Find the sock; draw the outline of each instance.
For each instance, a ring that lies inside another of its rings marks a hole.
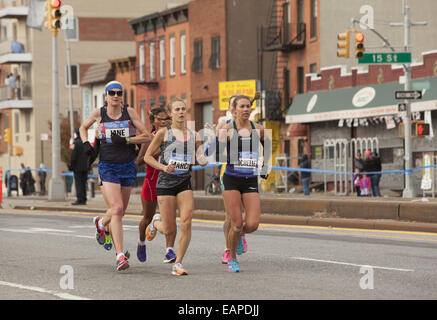
[[[116,257],[117,261],[123,256],[124,256],[124,253],[123,252],[118,254],[117,255]]]
[[[167,247],[166,251],[167,253],[170,249],[174,250],[173,247]]]
[[[144,241],[139,240],[138,243],[139,244],[142,246],[146,245],[146,242]]]

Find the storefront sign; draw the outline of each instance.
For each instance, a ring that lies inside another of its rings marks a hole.
[[[239,94],[248,96],[252,98],[254,97],[257,89],[257,80],[245,80],[243,81],[233,81],[219,82],[219,100],[220,110],[224,110],[224,111],[228,110],[229,106],[229,100],[232,95]],[[256,108],[256,103],[253,103],[252,108]]]

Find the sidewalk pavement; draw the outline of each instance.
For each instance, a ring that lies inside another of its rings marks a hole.
[[[260,193],[261,203],[261,223],[301,225],[346,228],[358,228],[382,230],[392,230],[430,232],[437,233],[437,198],[423,198],[405,199],[398,197],[388,197],[368,198],[352,196],[342,196],[313,192],[309,197],[299,193]],[[67,196],[66,200],[59,202],[49,201],[47,196],[15,196],[9,197],[3,196],[2,208],[7,209],[59,211],[76,211],[103,214],[107,208],[102,196],[98,191],[93,198],[89,197],[87,205],[71,205],[75,198],[71,196]],[[205,195],[204,191],[194,191],[195,205],[194,219],[224,220],[225,215],[222,195]],[[139,190],[134,189],[127,210],[127,214],[142,215],[142,208]]]

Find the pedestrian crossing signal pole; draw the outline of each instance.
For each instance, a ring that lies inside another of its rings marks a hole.
[[[49,182],[49,186],[48,201],[65,201],[65,187],[60,174],[60,164],[61,146],[59,111],[59,93],[58,70],[58,43],[57,38],[58,32],[61,26],[60,17],[61,19],[61,13],[60,9],[61,5],[61,0],[47,0],[46,5],[46,15],[47,19],[46,24],[46,28],[50,30],[52,34],[52,171],[51,178]]]

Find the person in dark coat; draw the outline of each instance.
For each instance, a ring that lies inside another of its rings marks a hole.
[[[68,169],[74,173],[74,179],[76,191],[77,200],[71,204],[73,205],[85,205],[87,200],[86,192],[86,188],[88,173],[88,155],[79,134],[79,128],[75,129],[73,148],[70,161],[68,165]]]
[[[381,168],[380,163],[372,154],[370,150],[366,150],[364,154],[365,155],[364,162],[364,172],[377,172],[381,171]],[[379,183],[380,175],[371,173],[366,175],[371,179],[371,188],[373,196],[377,197],[381,196],[379,190]]]
[[[311,172],[303,171],[301,171],[301,180],[304,192],[304,195],[308,196],[309,194],[310,196],[310,186],[309,188]],[[310,169],[311,167],[307,154],[304,154],[302,157],[302,161],[300,167],[301,168],[306,169]]]

